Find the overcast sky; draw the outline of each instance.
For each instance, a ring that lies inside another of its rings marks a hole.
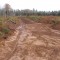
[[[13,9],[21,9],[19,10],[24,9],[33,9],[34,8],[38,10],[45,11],[60,10],[60,0],[0,0],[0,7],[4,6],[4,4],[9,3]]]

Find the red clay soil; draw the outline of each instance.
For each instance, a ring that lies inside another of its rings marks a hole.
[[[21,21],[22,19],[21,25],[17,28],[15,33],[14,36],[12,36],[10,40],[6,41],[5,42],[4,44],[6,44],[2,47],[1,45],[0,49],[1,47],[0,51],[1,49],[0,54],[0,60],[60,60],[60,31],[59,30],[55,30],[51,28],[49,24],[45,24],[41,23],[30,22],[29,24],[27,23],[25,22],[27,22],[26,19],[22,18]],[[15,38],[15,42],[14,40]]]

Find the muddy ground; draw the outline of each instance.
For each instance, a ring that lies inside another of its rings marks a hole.
[[[32,21],[26,20],[28,19],[21,18],[21,22],[20,26],[16,28],[16,30],[12,36],[10,37],[5,41],[0,42],[0,60],[60,60],[60,31],[58,30],[52,29],[50,25],[51,24],[37,23]]]

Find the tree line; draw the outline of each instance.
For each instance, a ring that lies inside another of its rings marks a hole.
[[[56,16],[60,16],[60,10],[58,11],[38,11],[34,9],[33,10],[27,9],[22,10],[16,9],[18,10],[13,10],[9,4],[5,4],[4,8],[0,8],[0,16],[28,16],[32,15],[43,16],[51,16],[49,15]]]

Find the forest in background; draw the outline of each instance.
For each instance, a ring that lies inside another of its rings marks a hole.
[[[60,16],[60,10],[58,11],[41,11],[35,10],[33,7],[33,10],[27,9],[21,10],[17,9],[15,10],[12,8],[11,7],[9,4],[5,4],[3,8],[0,8],[0,16],[6,16],[4,15],[13,16],[29,16],[33,15],[42,16]]]

